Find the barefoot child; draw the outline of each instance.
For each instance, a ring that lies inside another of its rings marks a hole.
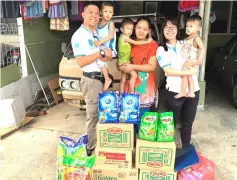
[[[119,38],[118,43],[118,63],[121,67],[124,64],[130,63],[131,45],[132,44],[137,45],[141,45],[146,44],[152,41],[152,39],[150,38],[146,41],[135,41],[129,38],[132,34],[134,26],[132,19],[128,18],[124,18],[121,24],[121,28],[120,29],[122,33]],[[129,83],[129,93],[134,93],[136,78],[137,80],[137,75],[136,71],[131,71],[133,72],[130,72],[131,77]],[[123,93],[125,88],[125,85],[127,74],[121,71],[120,93]]]
[[[97,27],[98,41],[95,41],[94,43],[96,47],[100,46],[101,51],[102,50],[105,48],[109,48],[111,49],[113,53],[113,57],[115,57],[117,53],[115,48],[116,42],[116,34],[114,24],[111,20],[112,17],[114,13],[114,7],[112,2],[102,2],[101,7],[101,11],[100,11],[102,18],[99,22]],[[108,70],[106,65],[107,64],[103,62],[99,60],[98,59],[97,63],[100,68],[103,75],[104,75],[105,81],[103,89],[105,91],[108,89],[112,81],[109,77]]]
[[[186,70],[191,67],[193,67],[201,65],[204,54],[204,47],[203,43],[201,39],[198,35],[198,31],[200,31],[201,23],[202,20],[200,16],[196,15],[192,15],[187,21],[186,28],[186,33],[188,37],[184,39],[183,46],[181,52],[181,54],[186,60],[183,66],[183,69]],[[183,76],[182,79],[182,83],[181,92],[174,97],[176,98],[180,98],[185,96],[193,98],[195,97],[194,90],[194,86],[193,77],[191,76]],[[189,91],[186,95],[186,91],[188,85]]]

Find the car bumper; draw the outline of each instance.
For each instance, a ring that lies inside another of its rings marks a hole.
[[[85,105],[83,104],[82,103],[83,99],[84,101],[84,96],[82,92],[73,91],[63,90],[62,89],[62,94],[64,101],[70,105],[84,109],[86,109]]]
[[[62,93],[64,99],[79,100],[84,100],[84,96],[82,92],[74,91],[63,90]]]

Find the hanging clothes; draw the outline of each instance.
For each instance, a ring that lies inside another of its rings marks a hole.
[[[62,2],[59,4],[64,6],[63,10],[64,9],[65,10],[64,15],[65,13],[65,17],[64,18],[51,18],[50,21],[50,30],[63,31],[69,30],[69,22],[68,15],[67,6],[66,2]],[[58,14],[53,14],[56,16],[53,16],[53,17],[57,16],[56,17],[58,16],[59,17],[61,17],[62,14],[56,13]],[[50,4],[50,6],[49,9],[51,6]],[[54,6],[56,5],[51,5]]]
[[[185,29],[185,15],[183,14],[181,14],[180,19],[180,29]]]
[[[199,0],[194,1],[186,0],[180,0],[179,2],[178,9],[180,12],[184,12],[191,11],[195,9],[199,9]]]
[[[49,5],[56,5],[61,3],[61,0],[49,0]]]
[[[25,10],[24,14],[26,18],[37,18],[42,17],[44,16],[43,5],[42,3],[44,3],[44,1],[32,1],[34,2],[29,2],[28,4],[28,2],[24,4],[24,10]]]
[[[29,0],[18,0],[18,1],[20,5],[23,5],[27,2],[31,0]]]
[[[43,12],[46,13],[49,8],[49,1],[47,0],[43,0],[42,2],[43,8]]]
[[[50,3],[49,7],[48,16],[50,18],[66,18],[67,16],[66,11],[67,11],[65,6],[65,2],[60,2],[60,4],[55,4],[51,5]]]
[[[216,15],[215,11],[211,11],[210,18],[210,22],[213,23],[214,23],[216,19]]]
[[[3,19],[8,19],[21,17],[20,10],[19,2],[17,1],[1,1],[0,4],[1,9],[0,10],[1,14],[0,12],[0,18]]]
[[[79,5],[78,3],[79,7],[78,6],[79,10],[79,13],[78,11],[79,19],[79,20],[83,20],[82,15],[82,13],[84,9],[85,4],[84,1],[79,1]]]
[[[74,15],[78,15],[79,9],[78,11],[78,6],[79,2],[77,1],[72,1],[71,4],[71,14]]]
[[[21,12],[23,19],[23,20],[28,21],[34,19],[32,18],[27,18],[25,15],[25,8],[22,4],[21,7]]]
[[[70,20],[75,21],[82,20],[82,15],[81,15],[83,11],[85,3],[83,2],[85,1],[72,1],[71,4],[71,15]]]
[[[62,18],[60,19],[50,19],[50,30],[63,31],[69,30],[69,19],[67,18]]]

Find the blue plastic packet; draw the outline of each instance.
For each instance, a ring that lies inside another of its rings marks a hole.
[[[74,141],[74,140],[67,137],[61,136],[60,135],[60,139],[63,144],[70,148],[74,148],[74,147],[78,146],[78,142]]]
[[[87,146],[88,142],[88,136],[89,135],[85,134],[83,135],[79,138],[77,143],[80,144],[86,144]]]
[[[122,123],[128,123],[137,124],[139,121],[139,114],[140,100],[139,102],[140,95],[138,94],[127,94],[124,93],[120,94],[120,112],[119,121]]]
[[[98,115],[99,123],[117,123],[118,121],[118,101],[117,94],[113,92],[109,92],[107,93],[101,93],[99,94],[98,107]]]
[[[86,148],[86,144],[77,142],[70,138],[64,136],[60,136],[60,140],[59,144],[63,150],[64,153],[69,154],[78,154],[80,156],[87,156]]]

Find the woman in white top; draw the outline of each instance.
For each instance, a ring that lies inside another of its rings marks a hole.
[[[168,110],[174,112],[174,121],[177,126],[178,119],[182,125],[181,132],[181,136],[182,146],[186,147],[190,144],[192,128],[192,125],[195,118],[199,97],[199,88],[198,81],[196,73],[197,73],[197,68],[191,68],[183,70],[182,71],[182,67],[185,61],[182,57],[180,53],[182,46],[181,41],[177,40],[179,26],[177,20],[173,19],[167,19],[162,26],[162,41],[158,49],[156,54],[158,62],[160,66],[164,71],[167,77],[166,84],[166,103]],[[182,76],[189,76],[193,75],[195,98],[184,97],[177,99],[175,97],[181,90]]]

